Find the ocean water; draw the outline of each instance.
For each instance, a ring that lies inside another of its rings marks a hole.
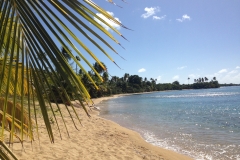
[[[136,131],[139,132],[146,141],[154,145],[188,155],[197,160],[228,160],[232,159],[236,160],[240,160],[240,86],[235,87],[223,87],[216,89],[189,90],[175,91],[154,92],[154,93],[125,96],[104,101],[98,105],[101,109],[100,116],[114,121],[123,126]]]

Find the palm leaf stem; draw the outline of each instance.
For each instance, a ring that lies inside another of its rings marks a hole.
[[[22,61],[21,72],[22,70],[21,75],[21,83],[22,81],[21,90],[21,96],[20,94],[21,102],[21,110],[23,110],[24,93],[24,84],[23,86],[24,80],[24,70],[25,58],[24,58],[26,54],[26,50],[25,48],[24,41],[22,41],[22,52],[21,57],[22,55],[21,59]],[[23,139],[23,128],[21,128],[21,139]],[[21,121],[22,119],[21,126],[23,126],[23,115],[21,115]]]
[[[78,11],[80,10],[79,8],[79,7],[83,9],[84,10],[88,12],[93,16],[95,16],[101,18],[98,16],[90,10],[85,7],[84,5],[77,1],[69,1],[63,0],[63,2],[69,5],[71,5],[72,9],[80,15],[81,15],[82,11]],[[116,53],[118,54],[116,50],[100,36],[84,23],[80,20],[77,18],[73,18],[81,25],[91,33],[102,42],[112,50]],[[114,41],[118,44],[120,43],[115,40]],[[76,6],[80,6],[78,7]]]
[[[15,124],[14,126],[15,118],[16,102],[16,87],[17,83],[18,71],[18,64],[15,68],[15,73],[16,71],[15,75],[14,92],[13,104],[12,115],[13,118],[11,128],[10,134],[11,132],[10,137],[9,141],[12,142],[13,140],[13,135]],[[20,27],[17,28],[17,24],[19,19],[19,15],[18,17],[17,15],[15,23],[14,35],[17,34],[16,35],[20,36]],[[13,41],[12,46],[13,44],[12,48],[14,48],[15,42],[14,44],[16,36],[14,36],[13,37]],[[14,49],[13,51],[12,49],[11,58],[9,59],[12,59]],[[17,54],[17,61],[18,59],[19,53],[18,51]],[[15,32],[18,30],[18,32],[16,33]],[[12,64],[11,61],[10,64]],[[19,51],[19,47],[18,50]]]
[[[14,131],[15,126],[13,125],[15,121],[15,117],[16,103],[17,89],[17,85],[18,83],[14,83],[13,103],[13,108],[12,113],[13,119],[12,124],[11,133],[15,132]],[[19,54],[20,56],[19,46],[17,49],[16,61],[15,74],[15,82],[17,82],[18,77],[19,65],[18,66],[19,60]],[[21,27],[18,27],[18,42],[17,40],[18,45],[20,45],[20,41]],[[12,133],[11,136],[11,140],[13,140],[13,135]]]
[[[55,23],[51,19],[45,11],[44,13],[44,9],[43,11],[40,6],[39,7],[44,14],[55,27],[61,34],[70,45],[75,49],[82,59],[86,60],[85,62],[93,68],[92,66],[76,48],[67,37]],[[44,18],[42,18],[46,23],[46,24],[59,41],[66,50],[70,53],[69,49],[68,48],[58,35],[54,30],[55,29],[52,29],[51,25],[50,25],[46,22]],[[97,86],[90,76],[88,75],[86,71],[80,64],[72,54],[69,55],[72,57],[79,66],[87,75],[89,79],[94,85],[97,89],[98,88]],[[87,94],[87,93],[86,89],[83,88],[86,88],[82,85],[81,87],[84,93]],[[39,12],[39,16],[43,16],[40,14]]]
[[[68,109],[67,105],[66,108],[68,111],[72,120],[73,120],[74,126],[77,128],[74,121],[72,116],[69,110]],[[58,91],[59,95],[60,95],[62,100],[64,100],[64,99],[61,95],[59,89]],[[68,100],[69,102],[69,97],[67,97],[66,91],[65,93],[64,93]],[[62,89],[63,87],[61,83],[60,82],[59,84]],[[78,117],[78,119],[80,123],[80,119]],[[29,42],[33,42],[31,41],[26,41]],[[35,57],[34,59],[36,59]],[[32,52],[33,52],[33,51],[32,50]],[[34,57],[34,54],[33,55]],[[44,74],[43,73],[43,75],[44,75]],[[50,75],[50,77],[51,77],[51,76]],[[54,80],[53,79],[53,81],[54,81]],[[75,113],[76,113],[76,112],[75,111]],[[77,116],[77,115],[76,114],[76,116]]]
[[[50,124],[48,115],[44,101],[43,97],[41,96],[39,95],[41,94],[35,94],[37,95],[40,106],[42,113],[46,128],[48,132],[49,137],[51,142],[54,143],[54,137],[52,131],[51,125]],[[36,92],[39,93],[41,92],[40,89],[41,88],[38,82],[37,84],[36,82],[35,86]],[[37,82],[37,80],[36,73],[34,72],[32,72],[33,74],[32,73],[34,81]]]
[[[58,130],[60,134],[60,136],[62,139],[61,135],[59,125],[57,121],[56,117],[51,104],[49,99],[48,96],[47,97],[47,101],[49,104],[52,112],[54,116],[55,122],[56,120]],[[35,63],[33,63],[34,61],[35,58],[36,60],[35,54],[32,54],[30,57],[31,61],[33,65],[32,67],[35,68],[37,68],[35,64],[36,62],[39,67],[41,65],[37,62],[39,61],[35,61]],[[42,75],[44,80],[46,81],[48,88],[50,88],[50,87],[49,83],[48,83],[45,75],[41,69],[40,71]],[[42,86],[44,86],[44,84],[43,85],[41,78],[42,78],[36,71],[36,75],[38,76],[39,81]],[[45,90],[45,87],[43,87],[44,94],[46,95],[48,95],[47,94],[46,88]],[[32,57],[33,56],[35,57]],[[58,108],[59,110],[59,107]]]
[[[37,118],[36,109],[35,100],[35,96],[33,88],[33,79],[31,78],[31,83],[32,97],[33,108],[34,112],[34,116],[36,125],[36,130],[38,139],[39,141],[39,134],[38,125]],[[30,73],[31,75],[29,76],[32,77],[32,71],[33,73],[32,68]]]
[[[69,12],[74,19],[75,20],[82,26],[95,36],[97,38],[101,41],[114,52],[117,53],[117,51],[108,43],[100,36],[85,24],[71,12]],[[73,1],[71,1],[63,0],[64,3],[70,6],[71,6],[72,9],[76,12],[81,15],[82,11],[83,12],[85,11],[80,8],[76,6],[78,6],[78,4],[77,4]],[[92,43],[92,40],[84,31],[80,33],[84,34],[84,36],[89,37],[89,39]],[[100,50],[104,50],[97,44],[96,45]],[[94,13],[89,10],[86,11],[92,13]],[[97,16],[96,14],[92,14],[93,16]]]
[[[4,139],[4,130],[5,122],[7,107],[7,103],[9,90],[7,89],[6,92],[5,97],[6,101],[4,101],[3,114],[2,128],[1,135],[2,139]],[[7,49],[6,53],[4,55],[3,72],[2,70],[2,80],[4,77],[5,67],[4,67],[6,63],[7,55],[9,49],[10,43],[9,38],[10,40],[10,33],[8,33]],[[9,86],[10,82],[9,82],[11,70],[12,63],[10,63],[9,68],[8,74],[7,79],[8,77],[6,88],[9,88]],[[13,27],[12,22],[13,24],[15,9],[14,7],[12,12],[11,19],[11,25],[9,26]],[[11,55],[11,61],[13,56],[14,55]],[[0,92],[1,90],[1,85],[0,87]]]
[[[101,49],[103,48],[99,46],[101,45],[99,45],[92,39],[78,26],[80,25],[78,25],[70,18],[69,17],[69,16],[64,15],[66,19],[70,21],[73,26],[77,29],[91,42],[100,50],[113,62],[115,61],[107,54],[108,53],[104,51],[106,50]],[[59,6],[65,10],[65,12],[66,10],[68,14],[71,15],[71,16],[74,20],[78,22],[80,21],[79,18],[78,18],[64,6],[60,3],[59,2]],[[102,65],[102,63],[98,64],[106,71],[106,70],[105,66]],[[71,3],[66,3],[69,1],[65,1],[65,3],[70,4],[68,5],[72,6]],[[97,72],[97,74],[99,78],[98,72],[94,71],[96,74]],[[84,22],[80,22],[81,25]],[[100,78],[101,80],[101,77]]]
[[[3,26],[3,29],[1,29],[2,33],[0,41],[0,50],[2,50],[4,38],[6,30],[6,26],[7,22],[6,20]],[[3,60],[3,62],[2,66],[6,66],[7,55],[9,48],[8,49],[9,41],[9,33],[7,37],[8,39],[7,44],[5,45],[7,45]],[[3,80],[5,72],[5,67],[2,67],[2,71],[1,72],[2,74],[0,76],[0,84],[3,84]],[[9,17],[10,12],[11,8],[10,4],[6,14],[6,17]],[[11,27],[12,25],[12,21],[13,23],[12,19],[14,18],[14,14],[13,11],[10,17],[11,18],[10,21],[11,26],[10,24]],[[2,86],[4,85],[0,85],[0,91],[2,90]]]
[[[47,7],[49,11],[61,25],[78,43],[83,49],[84,47],[84,51],[85,49],[89,55],[91,55],[92,58],[99,63],[100,63],[99,59],[83,44],[67,26],[52,12],[46,5],[46,4],[43,3],[44,6],[45,4],[46,9]],[[55,4],[55,1],[54,4],[51,0],[50,2],[53,6],[54,7],[61,13],[62,10],[58,8]],[[64,14],[62,14],[67,20],[73,23],[73,22],[69,17]],[[97,76],[100,78],[101,80],[101,76]],[[80,57],[83,58],[83,56]],[[104,68],[103,65],[102,67]]]
[[[0,25],[1,36],[4,36],[5,32],[5,30],[2,30],[2,27],[6,27],[8,20],[7,20],[9,16],[10,12],[10,9],[8,8],[11,8],[10,4],[7,8],[8,3],[6,2],[3,7],[3,9],[1,13],[1,16],[0,23],[4,25]],[[2,41],[3,41],[2,37],[1,40]],[[2,22],[6,21],[5,22],[5,23]],[[0,44],[2,44],[1,42]],[[3,1],[2,2],[3,4]]]
[[[17,160],[18,159],[15,154],[11,151],[3,141],[3,139],[0,139],[0,146],[4,148],[7,152],[8,153],[10,154],[13,159]],[[0,151],[1,152],[3,153],[0,153],[1,156],[5,156],[3,157],[1,158],[4,158],[7,160],[10,159],[8,155],[4,152],[3,151],[1,148]]]
[[[29,122],[31,122],[31,115],[30,106],[31,108],[30,103],[30,98],[31,94],[29,85],[30,83],[29,79],[30,81],[29,71],[30,71],[29,67],[29,63],[26,63],[26,69],[27,73],[26,71],[27,79],[27,93],[30,93],[28,94],[27,94],[28,102],[27,100],[28,104],[28,116]],[[30,132],[30,136],[33,137],[32,130],[32,124],[33,123],[29,123],[29,128],[28,132]],[[26,58],[27,60],[25,61],[29,62],[29,53],[30,55],[29,51],[27,55],[26,54]]]
[[[104,28],[98,23],[89,16],[85,16],[84,18],[88,20],[99,29],[114,41],[118,44],[121,44],[109,33],[111,32],[106,31],[106,29]],[[112,20],[114,20],[114,18],[106,12],[105,12],[102,10],[98,8],[95,8],[97,7],[91,4],[93,3],[89,3],[85,1],[85,2],[93,8],[95,9],[106,17]],[[77,2],[75,3],[80,4],[82,6],[83,6],[80,2],[76,1],[73,2]]]
[[[77,128],[71,114],[66,105],[66,108],[68,111],[72,120],[73,120],[74,126]],[[28,40],[27,43],[30,42],[30,43],[34,41],[34,39],[30,39],[32,40]],[[58,84],[59,84],[61,88],[63,88],[62,84],[57,82],[55,83]],[[59,94],[60,95],[61,95],[60,92],[58,89],[57,90]],[[46,67],[46,71],[49,73],[47,68]],[[61,97],[61,99],[64,100],[62,96]],[[31,55],[35,56],[35,54],[33,54]],[[57,108],[61,111],[59,107]],[[42,64],[45,66],[45,63]],[[35,58],[37,57],[33,58],[33,59],[37,59]],[[47,81],[45,77],[46,83]],[[54,79],[51,80],[56,81]],[[80,123],[80,120],[78,117],[79,121]],[[49,62],[47,61],[46,61],[47,63]],[[50,78],[52,78],[51,75]],[[54,71],[53,73],[55,73]],[[51,94],[53,94],[52,92]],[[32,51],[33,53],[33,50]],[[56,100],[55,101],[56,103]],[[65,122],[64,123],[65,125]]]

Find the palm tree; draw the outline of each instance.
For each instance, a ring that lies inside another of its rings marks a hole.
[[[103,77],[104,82],[108,82],[109,78],[109,76],[108,72],[104,72],[102,77]]]
[[[128,79],[129,78],[129,74],[127,73],[125,73],[123,78],[126,83]]]
[[[39,53],[39,59],[41,59],[43,60],[39,62],[41,63],[42,61],[44,64],[44,58],[46,55],[46,53]],[[42,69],[43,71],[43,63],[41,67]]]
[[[208,80],[208,78],[207,77],[204,78],[205,80],[206,83]]]
[[[64,58],[68,61],[70,60],[72,56],[70,55],[72,54],[70,50],[68,48],[66,49],[63,47],[61,47],[61,52]]]
[[[77,56],[75,57],[77,61],[80,61],[81,60],[79,56]],[[76,75],[77,73],[77,62],[76,64]]]
[[[188,84],[189,86],[189,82],[190,78],[188,76]]]
[[[107,70],[106,67],[106,66],[102,61],[101,64],[97,63],[96,61],[93,65],[93,67],[97,73],[101,74]]]
[[[23,125],[22,119],[18,119],[14,111],[9,114],[7,111],[9,106],[7,102],[12,102],[14,109],[19,104],[21,109],[21,118],[25,113],[23,108],[26,108],[28,121],[33,123],[32,117],[36,116],[36,109],[30,105],[30,101],[34,104],[38,101],[45,125],[51,142],[55,142],[50,121],[49,114],[53,115],[56,122],[57,122],[53,109],[49,99],[46,95],[54,95],[51,89],[51,84],[61,84],[62,78],[68,84],[69,90],[74,93],[88,115],[85,105],[81,102],[91,99],[86,89],[62,54],[68,53],[71,58],[75,61],[94,87],[98,88],[88,73],[71,52],[71,50],[85,62],[97,75],[101,81],[101,76],[97,74],[91,64],[75,46],[80,46],[83,52],[90,55],[103,69],[104,67],[95,54],[77,35],[84,37],[91,43],[98,48],[100,52],[104,53],[111,61],[115,63],[114,61],[103,48],[103,46],[108,48],[114,52],[117,53],[107,39],[107,37],[118,45],[121,45],[112,35],[112,33],[104,29],[94,18],[96,18],[110,27],[114,32],[123,37],[118,31],[93,12],[97,11],[112,21],[124,28],[126,28],[103,9],[96,5],[92,0],[74,1],[35,1],[13,0],[0,0],[0,54],[1,58],[0,69],[0,96],[4,98],[4,103],[1,103],[1,123],[0,144],[5,148],[6,152],[11,152],[4,143],[5,140],[4,133],[7,129],[11,136],[18,136],[21,141],[23,141],[23,133],[32,138],[33,132],[32,123],[28,125],[28,132],[24,132],[24,127],[20,125],[20,136],[15,133],[18,121]],[[63,94],[62,101],[70,101],[68,92],[61,86],[62,90],[57,89],[57,92]],[[5,127],[8,120],[12,122],[11,129]],[[0,158],[7,158],[5,152],[0,152]],[[71,105],[79,122],[80,119],[73,106]],[[99,33],[105,34],[106,38],[102,38]],[[57,48],[60,44],[62,47],[62,52]],[[43,58],[40,53],[47,53]],[[53,97],[54,102],[57,103],[56,97]],[[44,86],[41,79],[47,83]],[[47,106],[52,112],[48,113]],[[101,41],[102,47],[97,43]],[[75,39],[74,43],[69,39]],[[23,101],[28,103],[24,106]],[[92,28],[88,27],[90,22]],[[93,35],[90,39],[89,33]],[[37,119],[34,124],[37,126]],[[75,26],[70,29],[69,26]],[[14,154],[10,154],[15,158]],[[57,104],[58,110],[60,110]],[[32,109],[34,112],[30,112]]]
[[[145,76],[144,81],[147,82],[147,77],[146,78]]]

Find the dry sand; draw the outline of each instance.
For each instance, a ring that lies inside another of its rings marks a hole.
[[[60,138],[56,123],[52,124],[55,137],[55,143],[51,143],[48,136],[44,125],[42,119],[39,119],[40,125],[39,129],[40,135],[40,141],[36,140],[32,143],[27,141],[24,142],[24,150],[18,142],[13,145],[13,151],[18,158],[23,160],[42,159],[54,159],[58,160],[62,159],[77,160],[133,160],[144,159],[148,160],[152,159],[159,160],[187,160],[192,158],[177,153],[154,146],[144,141],[144,139],[137,133],[131,130],[125,128],[111,121],[102,118],[98,116],[98,112],[94,110],[90,111],[91,116],[89,119],[81,107],[74,101],[78,115],[79,114],[82,121],[82,126],[77,122],[78,129],[77,131],[72,122],[70,117],[64,109],[64,119],[66,120],[70,136],[69,138],[61,120],[59,122],[61,130],[62,139]],[[116,97],[118,96],[114,96],[112,97],[108,97],[93,99],[95,106],[103,100]]]

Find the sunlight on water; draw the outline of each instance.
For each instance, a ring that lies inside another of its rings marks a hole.
[[[187,90],[181,91],[173,91],[159,92],[147,94],[127,96],[103,102],[101,108],[101,116],[108,119],[115,121],[121,125],[134,130],[140,133],[146,141],[155,145],[189,155],[195,159],[214,159],[240,159],[240,87],[224,87],[217,89]]]
[[[210,97],[225,96],[232,96],[237,95],[237,92],[231,92],[233,93],[228,92],[230,93],[207,93],[203,94],[205,93],[201,94],[193,94],[177,95],[163,95],[153,96],[151,97],[160,98],[179,98],[186,97],[184,98],[191,97]]]

